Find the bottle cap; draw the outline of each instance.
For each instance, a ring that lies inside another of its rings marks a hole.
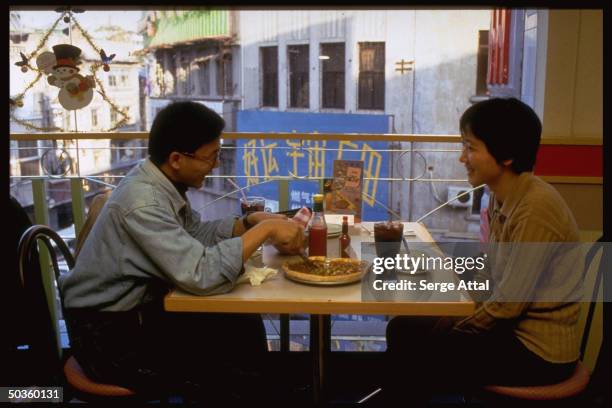
[[[323,195],[321,194],[315,194],[314,193],[313,198],[314,203],[322,203],[323,201]]]

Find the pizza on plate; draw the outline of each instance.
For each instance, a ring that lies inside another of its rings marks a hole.
[[[354,259],[346,258],[328,258],[317,256],[309,257],[310,262],[301,261],[287,262],[282,267],[288,278],[300,281],[316,283],[345,283],[359,281],[365,270],[366,262]]]

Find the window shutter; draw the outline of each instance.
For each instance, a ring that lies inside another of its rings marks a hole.
[[[507,85],[509,78],[509,66],[511,11],[507,9],[494,9],[492,13],[489,37],[488,84],[495,85]]]

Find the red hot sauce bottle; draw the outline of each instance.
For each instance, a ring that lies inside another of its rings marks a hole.
[[[348,253],[348,249],[350,245],[350,237],[348,233],[348,217],[343,215],[342,229],[342,233],[339,239],[340,247],[340,256],[343,258],[350,258]]]
[[[323,194],[316,194],[312,196],[314,201],[313,210],[313,215],[309,224],[309,256],[320,256],[327,257],[327,225],[325,221],[323,209]]]

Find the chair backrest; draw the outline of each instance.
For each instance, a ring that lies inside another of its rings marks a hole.
[[[61,346],[56,317],[55,302],[57,294],[55,290],[59,291],[60,306],[63,310],[63,298],[57,281],[60,275],[60,270],[56,252],[56,248],[61,252],[69,268],[73,268],[75,263],[73,256],[69,248],[63,240],[57,233],[47,226],[43,225],[33,225],[24,232],[19,242],[18,249],[19,273],[22,286],[25,288],[37,281],[37,277],[27,275],[33,270],[25,268],[38,253],[42,259],[46,259],[37,251],[39,243],[43,243],[46,248],[50,258],[53,270],[52,279],[42,277],[43,288],[44,294],[39,294],[46,297],[48,309],[48,317],[47,321],[51,323],[47,333],[47,340],[52,336],[53,340],[46,343],[45,347],[49,352],[51,348],[50,344],[54,345],[57,360],[55,361],[61,368]],[[42,268],[42,274],[45,275],[46,268]]]
[[[76,259],[81,250],[86,239],[94,225],[98,216],[112,192],[112,190],[107,190],[106,192],[96,195],[92,201],[84,225],[79,233],[76,241],[75,258]]]
[[[26,344],[30,350],[32,339],[40,322],[40,317],[35,312],[36,308],[30,300],[34,297],[32,294],[40,292],[40,282],[29,287],[27,292],[22,286],[19,274],[19,261],[17,255],[19,241],[25,231],[33,225],[26,211],[16,199],[11,196],[8,217],[11,222],[12,229],[9,235],[8,252],[10,256],[4,272],[0,274],[0,286],[3,291],[3,298],[6,306],[10,305],[10,309],[5,307],[4,322],[6,327],[10,327],[10,330],[5,330],[2,336],[0,336],[1,350],[9,350],[13,351],[25,348]],[[32,256],[30,264],[23,267],[40,278],[40,264],[37,256]]]
[[[600,237],[590,248],[585,257],[585,295],[587,309],[584,318],[584,327],[580,350],[580,359],[584,360],[586,353],[594,317],[596,313],[597,306],[602,303],[599,297],[601,282],[603,278],[604,265],[603,252],[603,237]],[[601,257],[596,256],[601,252]],[[598,260],[598,264],[594,262]]]

